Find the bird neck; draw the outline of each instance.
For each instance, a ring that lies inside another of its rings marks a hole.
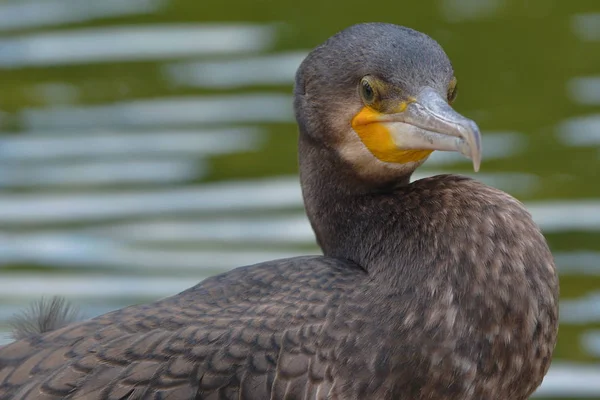
[[[423,219],[416,215],[421,210],[409,210],[415,203],[408,204],[409,209],[403,203],[403,193],[409,189],[410,174],[396,179],[395,182],[383,183],[376,187],[360,178],[349,164],[340,158],[334,150],[315,142],[310,136],[301,134],[299,142],[299,156],[300,174],[306,211],[319,245],[326,256],[345,259],[355,262],[369,273],[385,279],[393,279],[403,272],[405,260],[414,259],[410,253],[419,249],[415,233]]]

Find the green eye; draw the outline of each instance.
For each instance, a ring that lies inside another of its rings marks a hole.
[[[368,105],[370,105],[374,102],[375,98],[375,91],[373,87],[367,78],[363,78],[361,81],[360,86],[360,90],[363,101]]]
[[[449,84],[447,97],[448,99],[448,103],[452,104],[456,98],[457,96],[458,89],[457,84],[457,80],[454,76]]]

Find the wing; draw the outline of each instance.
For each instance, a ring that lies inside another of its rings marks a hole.
[[[286,398],[315,399],[326,398],[333,384],[331,367],[316,346],[327,319],[333,318],[344,297],[344,290],[365,277],[364,270],[341,261],[322,257],[302,257],[276,261],[238,269],[210,279],[178,295],[150,304],[130,307],[44,334],[17,341],[0,349],[0,399],[251,399]]]

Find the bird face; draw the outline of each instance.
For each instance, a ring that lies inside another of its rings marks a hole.
[[[481,141],[477,125],[454,111],[450,105],[457,95],[456,77],[450,79],[445,98],[434,88],[426,85],[419,87],[417,92],[404,94],[402,90],[371,75],[362,77],[357,88],[363,105],[352,119],[351,126],[368,150],[379,160],[385,162],[403,164],[423,161],[435,150],[457,151],[470,158],[476,171],[479,169],[481,154]]]
[[[394,171],[401,175],[414,170],[435,150],[459,152],[472,160],[474,169],[478,170],[481,157],[481,141],[479,129],[475,123],[454,111],[451,105],[456,97],[457,83],[450,61],[437,42],[426,35],[411,29],[389,24],[371,23],[352,26],[334,36],[311,52],[299,68],[296,78],[295,109],[301,132],[335,150],[358,171],[366,177],[388,177]]]

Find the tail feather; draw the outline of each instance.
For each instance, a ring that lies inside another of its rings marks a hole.
[[[49,299],[40,299],[31,304],[28,308],[17,315],[13,316],[9,323],[12,328],[12,337],[17,340],[33,336],[58,329],[76,321],[82,319],[78,308],[61,297],[56,296]]]

